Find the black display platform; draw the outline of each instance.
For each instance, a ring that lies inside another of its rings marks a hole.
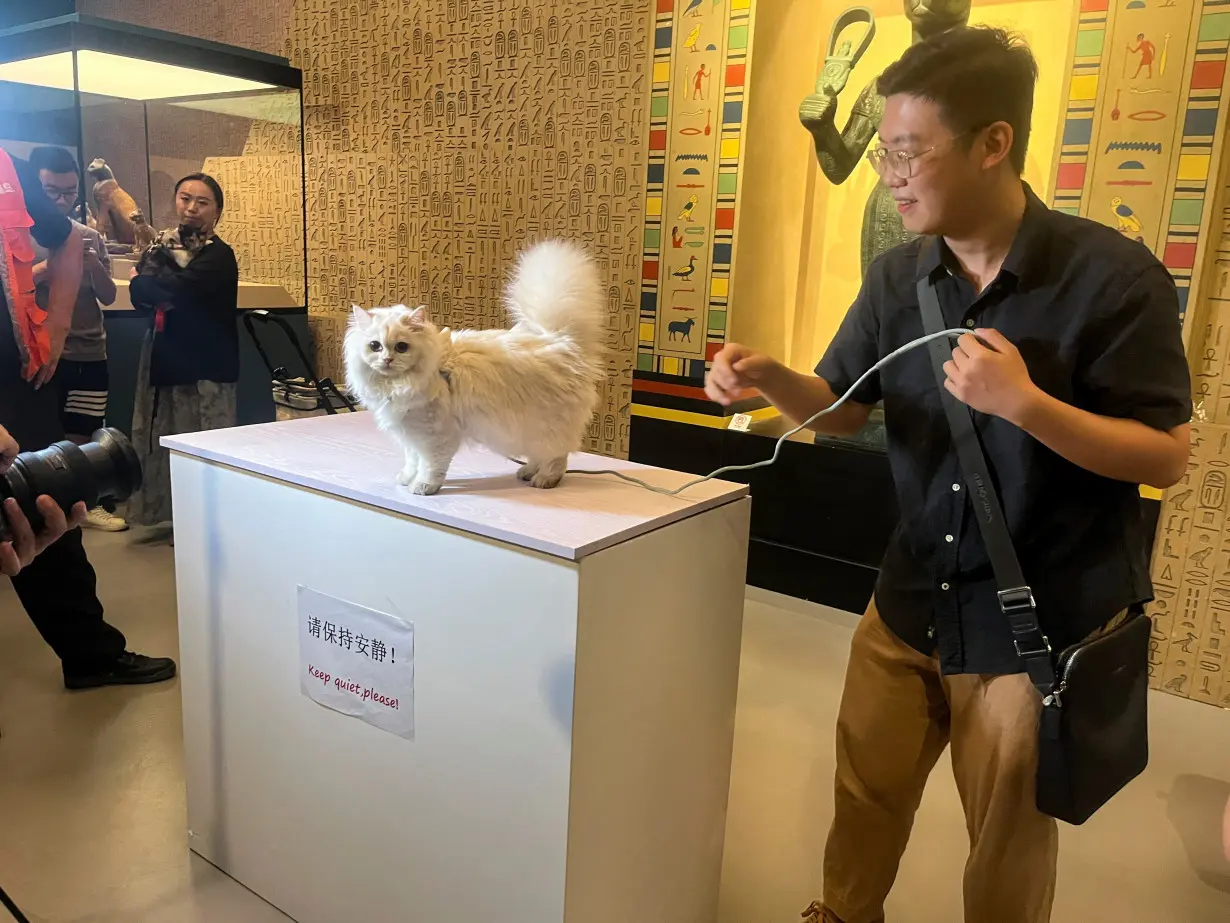
[[[751,533],[747,581],[751,585],[861,615],[872,595],[879,565],[898,516],[893,484],[886,454],[870,441],[816,441],[805,432],[784,444],[778,462],[770,467],[725,478],[750,484],[752,500]],[[774,441],[784,429],[780,419],[759,425],[760,432],[747,433],[633,415],[631,426],[631,460],[704,475],[722,465],[748,463],[771,457]],[[1160,511],[1160,502],[1141,498],[1142,508],[1152,537]]]

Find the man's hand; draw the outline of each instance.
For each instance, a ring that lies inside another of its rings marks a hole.
[[[19,446],[15,439],[10,435],[6,429],[0,426],[0,475],[8,470],[19,453]]]
[[[14,499],[10,498],[4,502],[4,511],[13,541],[0,543],[0,575],[14,577],[40,553],[64,535],[69,529],[79,527],[85,520],[87,511],[84,503],[79,503],[73,508],[71,517],[67,519],[63,512],[53,499],[45,495],[39,497],[36,502],[40,514],[44,520],[44,528],[38,535],[34,534],[29,522]]]
[[[725,346],[714,358],[712,366],[706,378],[705,391],[710,399],[723,406],[728,406],[738,399],[743,391],[756,387],[763,382],[765,376],[781,366],[773,357],[741,345],[732,343]]]
[[[84,242],[80,226],[73,225],[70,233],[62,245],[51,253],[48,260],[47,277],[49,286],[46,323],[51,341],[50,361],[36,372],[32,379],[36,388],[41,388],[49,382],[54,374],[71,324],[76,301],[82,279]]]
[[[838,400],[828,383],[817,375],[805,375],[794,371],[768,355],[738,344],[728,344],[715,356],[705,384],[706,395],[726,408],[742,397],[744,391],[754,388],[785,417],[799,423],[809,420],[820,411],[832,406]],[[850,435],[857,432],[865,423],[871,410],[870,406],[850,401],[832,413],[819,417],[809,425],[814,431],[834,435]]]
[[[14,576],[38,554],[61,537],[68,529],[79,527],[85,520],[87,511],[84,503],[78,503],[67,520],[58,505],[49,496],[41,496],[36,501],[39,511],[45,522],[44,530],[36,536],[17,502],[11,498],[5,501],[3,510],[12,535],[12,541],[0,543],[0,574],[10,577]],[[0,426],[0,475],[8,470],[18,455],[19,447],[16,441],[4,428]]]
[[[1020,426],[1028,407],[1040,393],[1030,376],[1025,363],[1016,347],[996,330],[984,329],[961,337],[953,351],[953,358],[943,366],[947,377],[944,385],[951,394],[976,411],[1001,418]]]
[[[57,370],[59,360],[57,356],[39,369],[35,375],[33,382],[36,389],[40,389],[49,383],[54,376]],[[53,345],[53,354],[57,354],[62,351],[62,344],[58,351]]]
[[[112,276],[108,257],[95,249],[92,243],[87,242],[84,253],[84,265],[83,272],[88,279],[97,301],[104,306],[114,305],[117,295],[117,288],[115,280]]]

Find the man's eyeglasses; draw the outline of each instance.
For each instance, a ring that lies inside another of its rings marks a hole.
[[[954,136],[946,143],[934,145],[924,150],[915,152],[881,147],[869,150],[866,157],[881,178],[894,177],[900,179],[911,179],[917,172],[917,162],[926,155],[954,143],[961,138],[974,133],[972,130]]]
[[[78,194],[78,189],[75,187],[71,189],[64,189],[53,187],[44,186],[43,189],[46,196],[53,201],[60,201],[72,203],[76,201]]]

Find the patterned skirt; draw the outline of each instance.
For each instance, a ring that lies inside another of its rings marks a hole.
[[[172,522],[172,513],[169,451],[160,445],[161,437],[231,427],[237,424],[237,384],[205,381],[184,385],[154,387],[150,385],[150,366],[154,334],[151,329],[145,340],[139,364],[132,430],[134,448],[141,461],[143,473],[143,487],[131,498],[126,513],[127,520],[138,525],[150,526]]]

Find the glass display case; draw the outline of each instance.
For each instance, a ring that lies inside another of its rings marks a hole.
[[[256,423],[274,420],[269,373],[240,321],[248,309],[276,310],[311,353],[306,307],[306,251],[301,72],[280,58],[74,13],[72,0],[0,0],[0,148],[27,159],[36,147],[53,146],[66,148],[76,161],[76,196],[70,179],[44,187],[64,204],[72,196],[76,217],[97,226],[106,239],[118,292],[115,303],[104,307],[111,384],[107,407],[108,424],[130,430],[140,352],[153,318],[132,308],[127,286],[143,243],[154,232],[176,226],[174,183],[190,173],[205,172],[220,182],[226,203],[216,233],[234,249],[240,270],[236,323],[240,339],[239,422]],[[300,372],[297,356],[289,341],[277,339],[264,345],[274,364]]]
[[[115,309],[126,307],[128,279],[140,249],[152,233],[176,225],[173,190],[177,179],[200,170],[218,179],[225,196],[225,210],[216,232],[234,248],[240,265],[239,308],[303,308],[306,304],[306,269],[301,72],[276,57],[74,14],[0,29],[0,147],[21,158],[43,145],[67,148],[78,164],[79,195],[76,217],[97,227],[106,239],[120,293]]]

